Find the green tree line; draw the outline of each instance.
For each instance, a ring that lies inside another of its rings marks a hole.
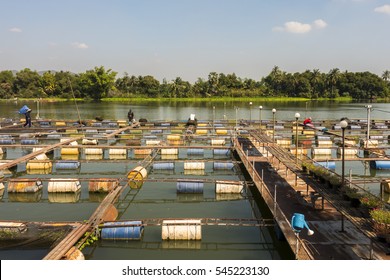
[[[27,68],[16,72],[8,70],[0,71],[0,99],[17,98],[81,98],[97,100],[113,97],[126,98],[138,97],[155,98],[174,98],[241,97],[301,97],[311,99],[326,98],[349,97],[353,99],[365,99],[388,98],[390,93],[390,71],[386,70],[381,76],[368,72],[342,72],[336,68],[331,70],[327,73],[322,73],[317,69],[305,71],[301,73],[288,73],[275,66],[268,75],[257,81],[253,79],[237,77],[235,73],[229,74],[210,72],[207,79],[198,78],[193,84],[178,77],[168,82],[165,78],[161,83],[151,75],[143,76],[137,76],[126,73],[121,77],[117,77],[117,72],[100,66],[82,73],[75,74],[70,72],[60,71],[48,71],[40,73]]]

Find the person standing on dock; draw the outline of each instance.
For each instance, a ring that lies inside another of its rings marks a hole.
[[[24,114],[25,116],[25,124],[22,126],[26,127],[28,124],[28,127],[31,127],[31,111],[32,111],[31,109],[26,106],[28,105],[24,105],[19,111],[20,114]]]
[[[134,114],[130,108],[127,115],[128,116],[128,120],[130,124],[133,122],[134,118]]]

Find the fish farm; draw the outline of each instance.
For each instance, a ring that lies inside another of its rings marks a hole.
[[[23,128],[23,120],[2,119],[0,125],[0,194],[2,209],[0,224],[0,254],[3,259],[82,260],[87,259],[294,259],[300,260],[361,259],[389,259],[390,227],[387,223],[379,222],[373,215],[376,210],[388,211],[390,196],[389,120],[371,120],[319,121],[308,127],[293,121],[269,120],[217,120],[150,122],[145,120],[130,123],[126,120],[34,120],[31,128]]]

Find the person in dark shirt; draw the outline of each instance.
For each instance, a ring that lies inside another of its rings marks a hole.
[[[31,127],[31,111],[33,110],[29,109],[25,112],[25,117],[26,121],[24,125],[25,128],[28,124],[28,127]]]

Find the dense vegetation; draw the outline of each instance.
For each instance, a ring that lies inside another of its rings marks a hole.
[[[15,98],[88,98],[96,100],[108,97],[182,98],[187,97],[194,98],[221,97],[301,97],[310,99],[346,97],[354,99],[365,99],[386,98],[390,97],[390,71],[384,71],[381,77],[369,72],[340,72],[337,68],[331,70],[327,73],[321,73],[318,69],[308,70],[302,73],[286,73],[275,66],[269,74],[258,81],[251,79],[237,77],[234,73],[230,74],[211,72],[206,80],[200,78],[193,84],[178,77],[171,81],[165,80],[161,83],[152,76],[130,76],[126,73],[121,77],[117,77],[117,73],[102,66],[77,74],[62,71],[58,72],[47,71],[40,74],[27,68],[17,72],[7,70],[0,72],[0,99]]]

